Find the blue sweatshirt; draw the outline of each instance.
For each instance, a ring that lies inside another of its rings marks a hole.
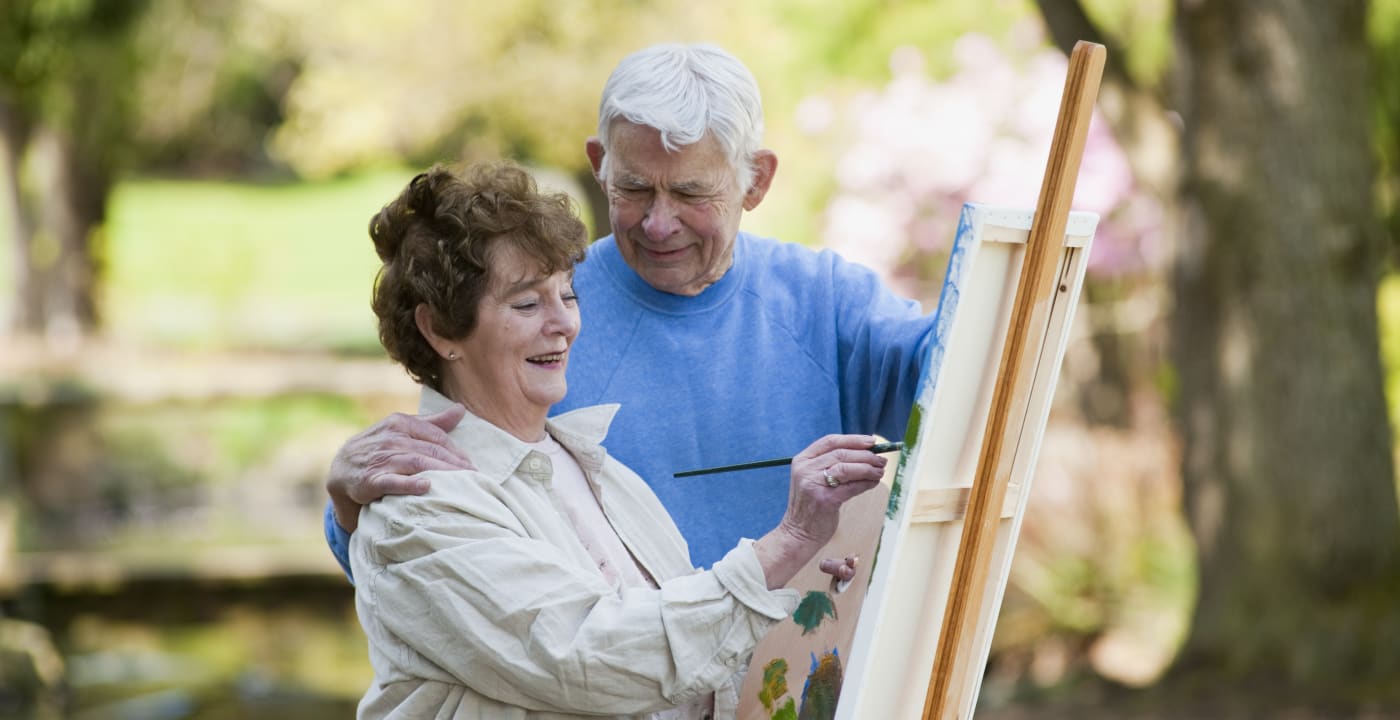
[[[933,328],[933,315],[922,315],[916,302],[893,296],[870,270],[845,261],[835,254],[739,233],[732,267],[721,279],[694,298],[670,294],[652,288],[625,264],[611,235],[593,244],[575,276],[583,327],[570,352],[567,396],[553,412],[602,403],[622,404],[604,444],[609,453],[638,473],[653,489],[681,529],[696,567],[709,567],[744,537],[758,538],[776,526],[786,508],[789,480],[787,466],[676,479],[671,474],[683,470],[795,455],[821,436],[832,433],[867,433],[902,439]],[[325,533],[338,559],[345,565],[348,535],[336,524],[328,504]]]

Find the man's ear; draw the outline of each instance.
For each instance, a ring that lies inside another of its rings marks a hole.
[[[599,138],[595,136],[589,138],[586,142],[586,152],[593,170],[593,174],[598,183],[603,186],[604,182],[601,176],[601,167],[605,152],[604,148]]]
[[[754,154],[753,161],[754,172],[752,185],[744,197],[743,206],[746,211],[751,211],[759,205],[765,196],[776,173],[778,162],[775,152],[763,148]]]

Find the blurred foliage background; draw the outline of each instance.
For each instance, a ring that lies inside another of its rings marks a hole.
[[[1074,206],[1103,216],[981,698],[983,717],[1400,717],[1400,558],[1392,422],[1400,405],[1400,286],[1391,250],[1400,234],[1400,1],[858,0],[421,2],[284,0],[4,0],[0,10],[0,314],[6,321],[0,361],[0,716],[140,718],[345,717],[371,678],[352,594],[321,540],[322,475],[342,440],[390,411],[412,411],[416,389],[380,351],[367,301],[377,263],[364,224],[414,173],[433,162],[509,157],[532,166],[545,184],[570,191],[598,235],[607,213],[582,151],[606,74],[623,55],[657,41],[711,41],[730,49],[753,69],[766,99],[767,141],[782,161],[773,190],[745,228],[864,261],[931,311],[962,201],[1033,207],[1065,71],[1065,49],[1081,38],[1109,44],[1110,60]]]

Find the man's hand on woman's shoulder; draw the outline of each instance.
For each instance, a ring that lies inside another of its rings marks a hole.
[[[357,526],[360,507],[386,495],[405,494],[422,494],[428,490],[428,480],[415,476],[424,471],[474,469],[470,459],[450,441],[448,434],[462,419],[466,409],[455,404],[435,414],[419,416],[395,413],[349,439],[340,449],[333,461],[326,482],[326,488],[332,502],[336,521],[345,530],[353,533]]]

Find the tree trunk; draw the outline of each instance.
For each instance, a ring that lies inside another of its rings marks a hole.
[[[1126,54],[1114,40],[1103,33],[1090,19],[1080,0],[1036,0],[1053,43],[1068,56],[1077,42],[1083,40],[1105,45],[1109,52],[1096,105],[1111,127],[1131,166],[1135,180],[1163,197],[1179,183],[1179,130],[1168,113],[1157,88],[1145,86],[1130,76],[1125,63]]]
[[[105,220],[105,207],[111,184],[100,167],[100,155],[93,157],[76,147],[75,142],[57,133],[43,133],[35,144],[34,151],[46,169],[39,181],[40,229],[51,246],[52,260],[37,268],[46,275],[43,299],[43,331],[49,339],[70,343],[92,332],[97,326],[96,293],[97,264],[94,241]]]
[[[97,323],[95,292],[97,270],[92,245],[93,238],[104,220],[106,199],[110,183],[74,147],[72,142],[44,127],[32,132],[20,116],[0,106],[0,152],[3,162],[6,213],[10,216],[14,285],[12,331],[44,338],[68,346],[92,331]]]
[[[1181,375],[1177,412],[1183,440],[1184,501],[1199,553],[1199,595],[1191,630],[1176,669],[1179,676],[1204,671],[1225,682],[1250,679],[1309,697],[1351,700],[1395,692],[1400,670],[1400,522],[1379,354],[1376,297],[1386,249],[1372,197],[1376,169],[1370,139],[1365,3],[1361,0],[1179,0],[1176,10],[1177,68],[1184,125],[1180,249],[1174,271],[1173,361]]]
[[[1068,56],[1080,40],[1104,44],[1109,51],[1095,108],[1107,122],[1126,157],[1136,182],[1160,199],[1167,198],[1179,184],[1180,131],[1168,111],[1156,83],[1145,86],[1131,78],[1126,65],[1127,52],[1093,23],[1079,0],[1036,0],[1052,42]],[[1097,358],[1097,373],[1077,388],[1080,416],[1088,423],[1130,428],[1142,413],[1142,398],[1154,397],[1153,376],[1160,361],[1157,350],[1165,344],[1165,329],[1158,323],[1120,331],[1116,308],[1131,296],[1137,296],[1136,304],[1152,304],[1165,282],[1155,274],[1122,282],[1092,279],[1085,284],[1084,308],[1095,330],[1089,338]]]
[[[23,153],[28,144],[29,128],[23,114],[0,93],[0,172],[4,173],[0,190],[4,194],[0,197],[8,223],[8,232],[11,244],[11,270],[13,293],[11,299],[11,317],[6,318],[6,329],[16,332],[28,324],[27,311],[38,304],[35,298],[37,285],[29,269],[32,237],[28,217],[28,211],[23,202],[20,171]]]
[[[607,196],[592,173],[591,167],[586,166],[575,173],[574,178],[585,196],[586,204],[584,210],[588,216],[592,231],[591,241],[607,236],[611,232],[609,206]]]

